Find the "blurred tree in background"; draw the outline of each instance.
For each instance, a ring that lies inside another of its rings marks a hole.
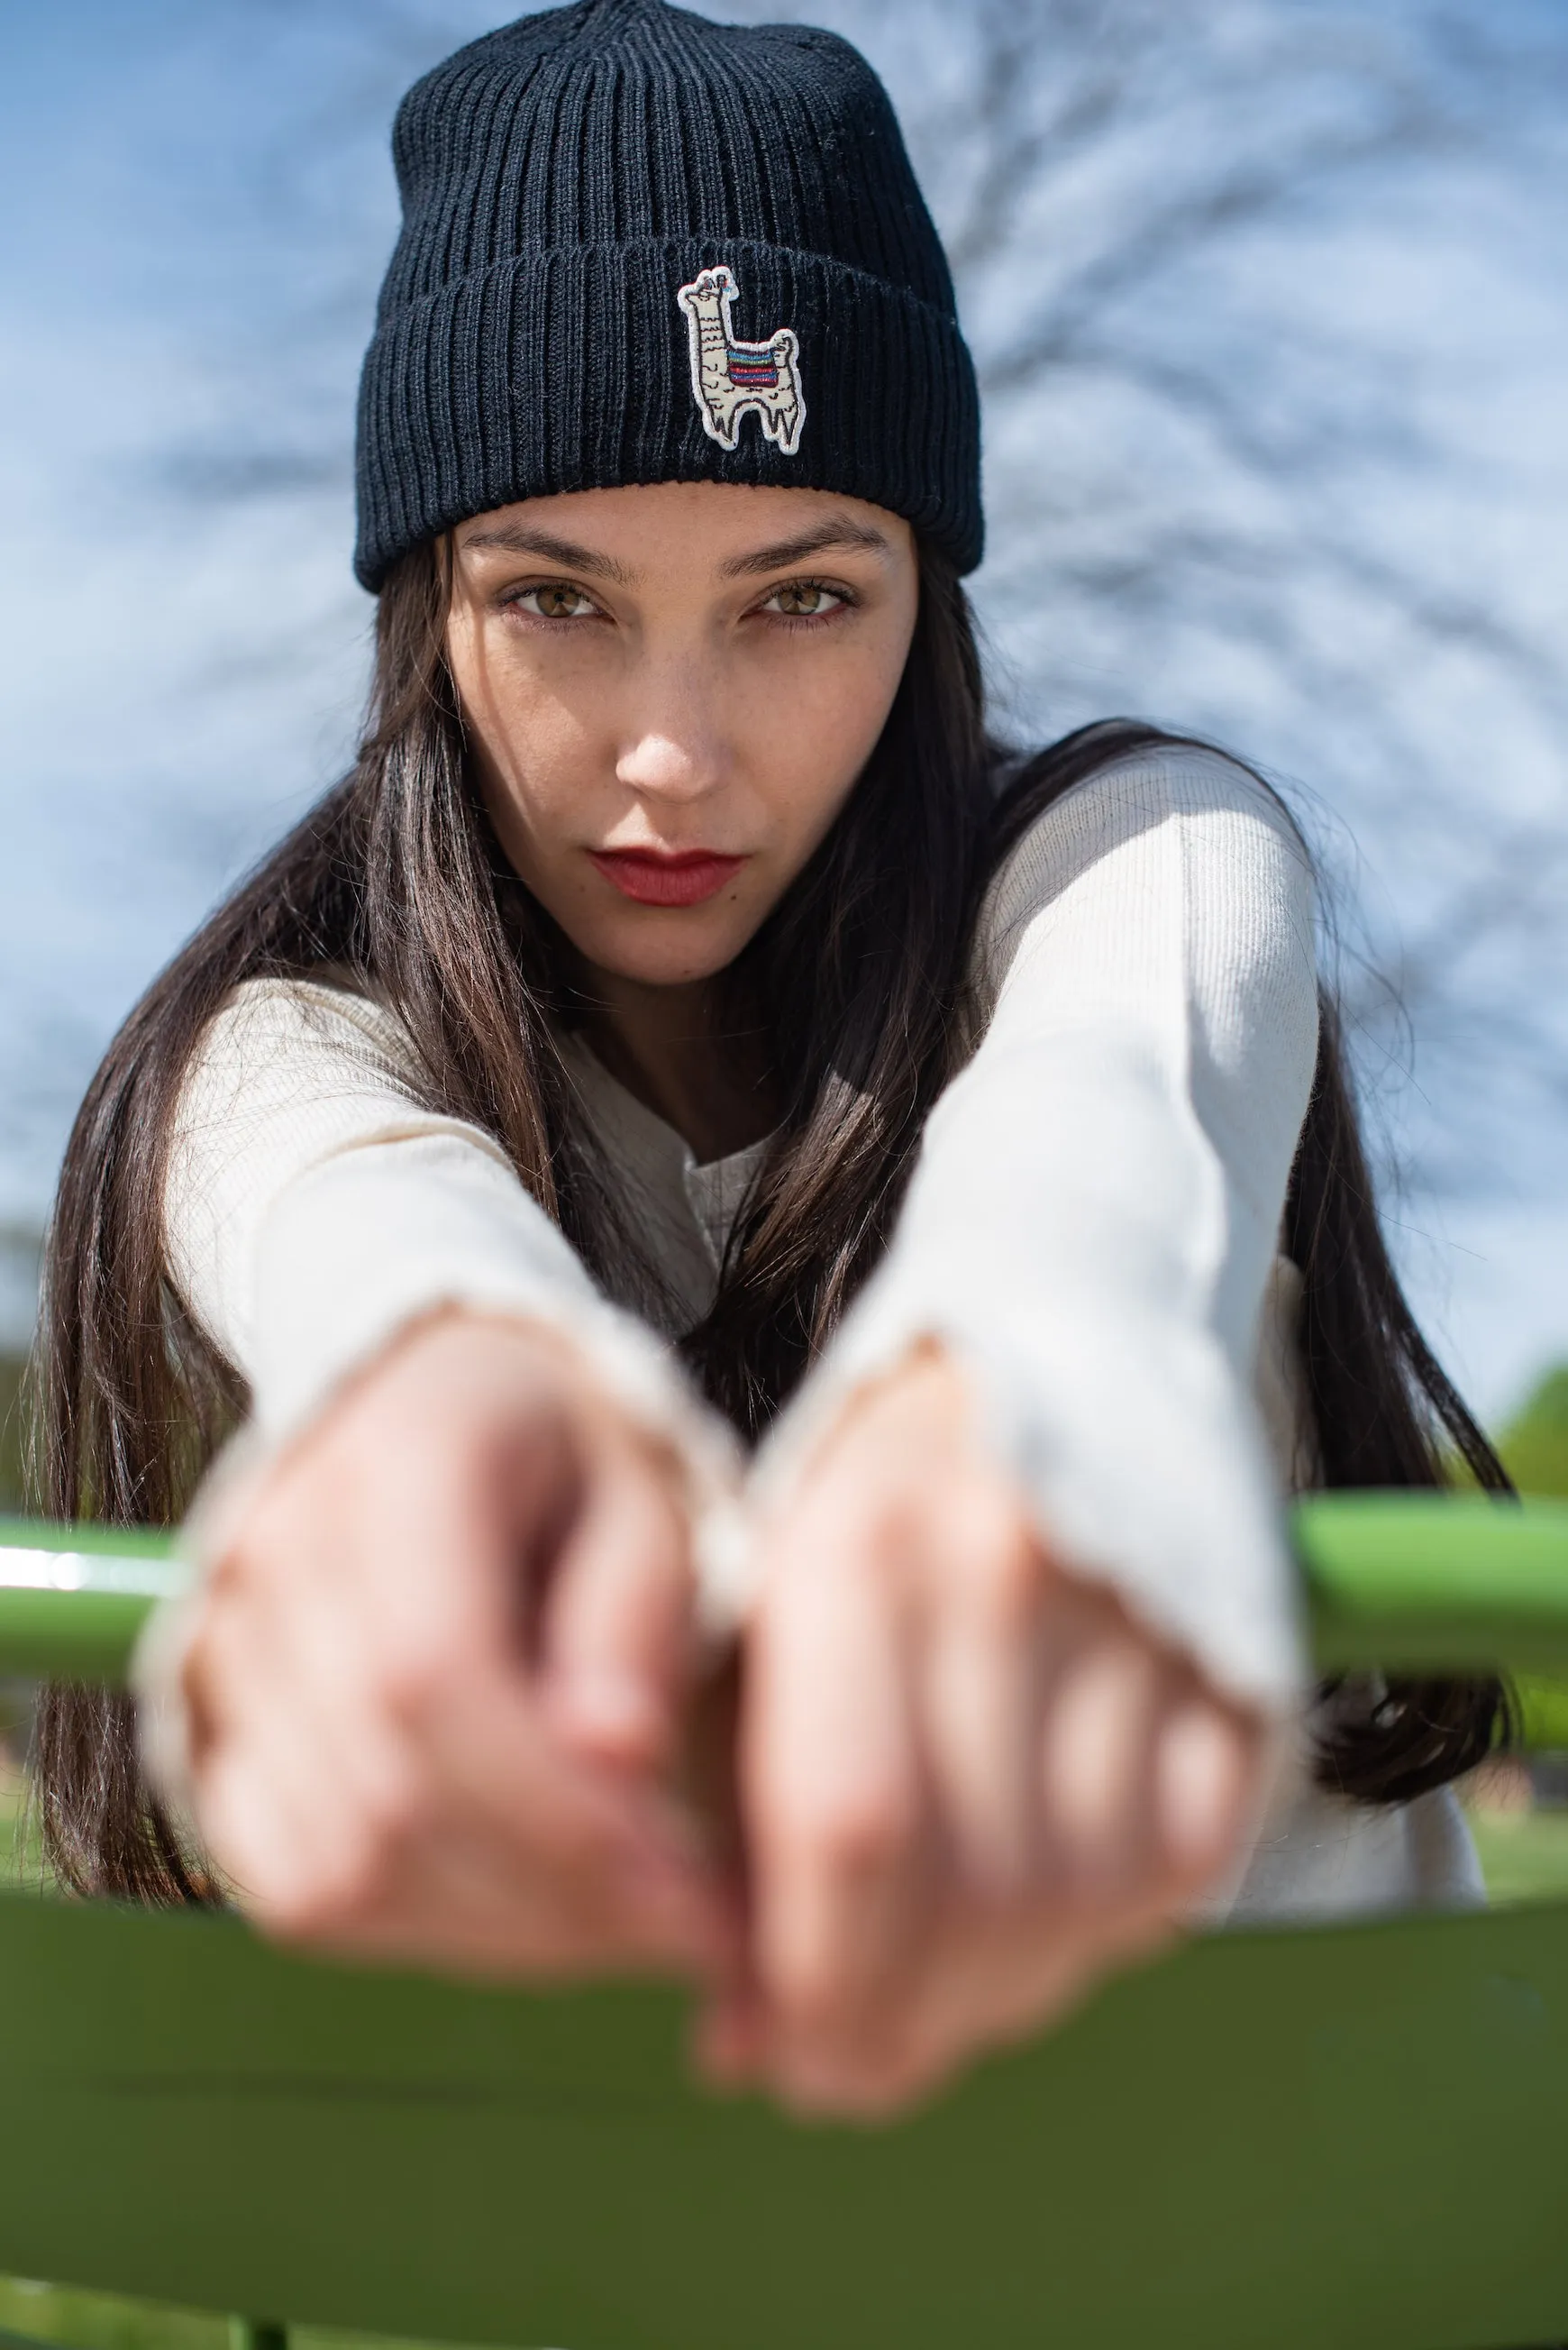
[[[1506,1464],[1521,1492],[1568,1498],[1568,1365],[1548,1374],[1506,1431],[1501,1444]]]

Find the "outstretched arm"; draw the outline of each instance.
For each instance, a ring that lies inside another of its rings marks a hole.
[[[255,1425],[219,1472],[195,1525],[206,1572],[194,1598],[151,1646],[144,1681],[154,1763],[250,1908],[275,1929],[348,1950],[506,1972],[713,1960],[724,1939],[722,1908],[661,1791],[694,1659],[691,1515],[728,1473],[728,1452],[652,1340],[602,1303],[577,1261],[487,1136],[421,1107],[399,1031],[375,1006],[337,988],[289,983],[246,989],[215,1023],[181,1106],[166,1209],[171,1269],[191,1312],[252,1384]]]
[[[1316,1047],[1311,889],[1303,854],[1284,817],[1251,777],[1210,754],[1161,753],[1118,764],[1050,808],[1020,845],[992,895],[981,937],[981,1042],[938,1106],[890,1253],[777,1436],[762,1473],[771,1519],[753,1629],[746,1780],[774,2069],[831,2102],[882,2102],[924,2086],[968,2051],[1036,2019],[1111,1957],[1150,1934],[1227,1861],[1247,1815],[1267,1720],[1290,1701],[1299,1681],[1291,1582],[1251,1395],[1258,1319]]]

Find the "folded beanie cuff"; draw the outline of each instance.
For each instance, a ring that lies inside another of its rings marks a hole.
[[[383,311],[363,369],[359,403],[357,577],[374,593],[401,554],[464,519],[515,501],[597,487],[697,480],[834,491],[898,512],[961,573],[973,568],[982,551],[977,390],[970,355],[952,317],[905,289],[828,255],[753,241],[685,235],[528,249]],[[765,346],[784,328],[792,333],[802,415],[794,432],[769,437],[754,407],[732,420],[733,448],[717,437],[696,379],[693,325],[680,293],[713,270],[727,270],[734,291],[728,318],[733,346]]]

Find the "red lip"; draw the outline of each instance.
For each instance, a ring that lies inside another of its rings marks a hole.
[[[744,856],[730,856],[701,850],[673,854],[648,850],[587,851],[589,858],[601,875],[629,899],[643,904],[674,908],[692,906],[714,895],[747,860]]]

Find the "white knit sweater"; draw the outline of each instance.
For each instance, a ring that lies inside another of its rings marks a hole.
[[[1280,1490],[1309,1480],[1313,1446],[1292,1337],[1298,1283],[1276,1251],[1284,1191],[1314,1071],[1316,1024],[1311,877],[1301,845],[1276,804],[1247,773],[1214,754],[1184,749],[1135,754],[1083,782],[1039,817],[997,875],[978,928],[971,1056],[932,1112],[892,1245],[826,1354],[765,1445],[754,1474],[776,1489],[852,1388],[932,1334],[950,1347],[971,1377],[986,1426],[1057,1548],[1196,1658],[1218,1683],[1276,1713],[1299,1712],[1302,1673],[1292,1574],[1280,1533]],[[689,1461],[715,1575],[735,1573],[732,1441],[680,1374],[665,1340],[597,1287],[487,1136],[422,1107],[409,1042],[381,1006],[322,981],[247,985],[213,1023],[182,1101],[165,1208],[171,1263],[187,1306],[251,1384],[258,1428],[275,1438],[298,1427],[410,1318],[448,1301],[536,1318],[566,1334],[632,1409],[671,1439]],[[1479,1896],[1475,1860],[1451,1796],[1374,1814],[1315,1790],[1296,1772],[1282,1791],[1230,1915],[1323,1914]],[[706,1310],[729,1230],[765,1145],[701,1167],[678,1136],[575,1043],[567,1049],[584,1105],[687,1327]]]

